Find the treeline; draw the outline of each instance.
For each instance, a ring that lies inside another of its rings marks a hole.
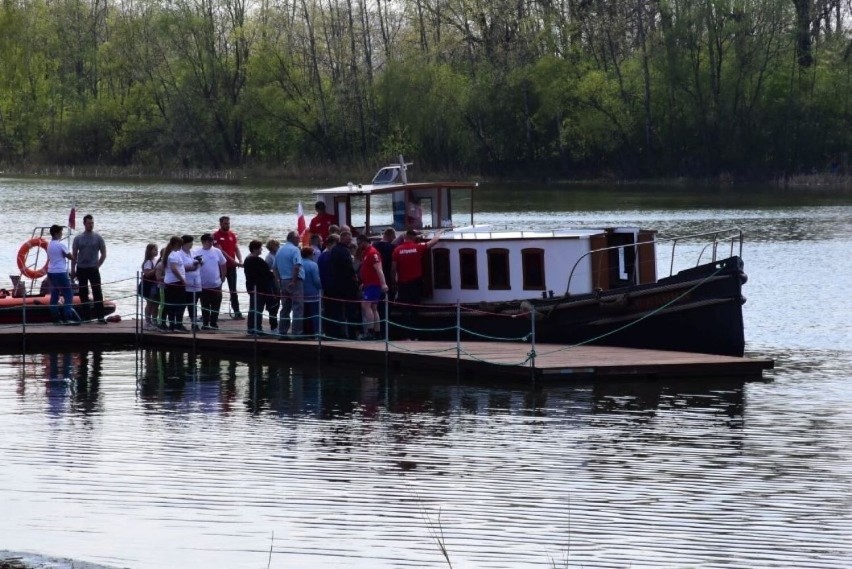
[[[733,175],[770,176],[847,168],[852,138],[852,41],[849,0],[118,0],[0,0],[0,163],[203,168],[283,168],[328,163],[377,166],[400,153],[416,160],[420,169],[547,177]]]

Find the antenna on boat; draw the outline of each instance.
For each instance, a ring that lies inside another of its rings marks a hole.
[[[398,155],[400,173],[402,184],[405,185],[407,184],[407,168],[409,165],[413,165],[413,163],[405,163],[402,153]]]

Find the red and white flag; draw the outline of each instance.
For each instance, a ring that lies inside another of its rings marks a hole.
[[[69,214],[68,223],[68,227],[72,230],[76,230],[76,205],[72,203],[72,207]]]
[[[300,237],[304,235],[307,229],[302,203],[303,202],[299,201],[297,209],[297,231]]]

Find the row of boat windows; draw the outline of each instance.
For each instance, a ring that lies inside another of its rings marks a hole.
[[[509,258],[509,250],[504,248],[486,249],[487,263],[487,284],[489,290],[511,290],[511,278]],[[526,248],[521,251],[521,267],[524,290],[545,290],[544,250],[540,248]],[[461,289],[480,289],[477,249],[463,248],[458,251],[459,268]],[[434,289],[452,289],[450,256],[452,251],[445,249],[432,249]]]

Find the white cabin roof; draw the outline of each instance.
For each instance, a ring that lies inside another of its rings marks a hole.
[[[518,230],[502,229],[486,225],[460,227],[442,233],[441,240],[474,240],[519,239],[587,239],[594,235],[605,233],[604,229],[571,228],[548,230]]]
[[[384,194],[407,190],[446,188],[453,189],[473,189],[478,187],[478,183],[464,182],[416,182],[418,183],[398,184],[354,184],[316,190],[312,192],[315,195],[339,195],[343,196],[364,195],[373,195]]]

